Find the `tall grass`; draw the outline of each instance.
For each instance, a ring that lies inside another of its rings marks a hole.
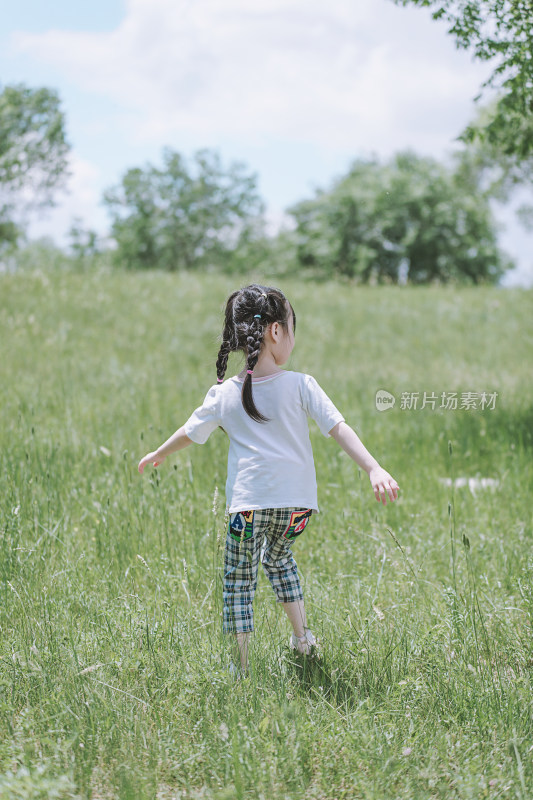
[[[315,664],[296,659],[287,648],[290,628],[263,575],[258,576],[249,679],[235,684],[227,674],[227,642],[221,632],[221,581],[225,529],[224,492],[227,443],[222,433],[169,458],[161,468],[137,474],[137,462],[181,425],[212,385],[224,300],[235,284],[226,278],[193,275],[97,273],[81,275],[38,271],[0,277],[1,396],[0,503],[0,798],[332,798],[529,798],[533,794],[532,653],[533,576],[531,491],[533,410],[531,402],[532,292],[520,290],[340,286],[289,281],[282,285],[298,313],[297,345],[288,368],[313,373],[369,449],[401,485],[399,502],[377,505],[366,474],[311,422],[321,510],[294,546],[312,629],[322,639],[323,658]],[[403,392],[498,391],[494,410],[400,409]],[[477,477],[497,479],[495,490],[444,485],[439,478]],[[378,413],[373,400],[378,389],[390,390],[398,400],[393,410]],[[228,374],[241,366],[234,356]]]

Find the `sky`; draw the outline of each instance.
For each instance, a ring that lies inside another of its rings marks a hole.
[[[203,146],[218,150],[225,166],[239,160],[258,176],[258,189],[265,202],[272,232],[287,220],[286,209],[346,173],[354,159],[374,155],[385,160],[404,148],[444,160],[459,146],[455,139],[476,113],[475,98],[494,66],[474,60],[470,52],[457,49],[443,22],[432,20],[429,9],[397,6],[390,0],[185,0],[92,0],[91,4],[60,0],[23,0],[9,4],[3,0],[0,27],[0,85],[18,83],[55,88],[61,98],[71,150],[68,192],[58,197],[58,207],[41,218],[31,217],[30,237],[47,235],[63,246],[75,216],[87,227],[106,234],[110,222],[101,200],[104,190],[118,185],[127,168],[160,164],[163,147],[170,147],[188,157]],[[518,225],[512,207],[495,207],[501,247],[517,262],[517,269],[505,277],[503,285],[533,285],[533,236]],[[523,193],[514,206],[532,198]]]

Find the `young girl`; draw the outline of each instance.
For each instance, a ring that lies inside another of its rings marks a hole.
[[[292,306],[279,289],[253,284],[231,294],[227,302],[222,340],[216,364],[217,384],[210,388],[203,403],[167,441],[140,461],[138,467],[141,474],[147,464],[160,465],[169,454],[193,443],[203,444],[217,427],[221,427],[229,436],[229,447],[226,498],[229,521],[225,544],[223,602],[223,632],[237,635],[235,653],[245,675],[248,663],[248,640],[253,628],[253,600],[256,588],[259,559],[277,597],[287,614],[293,628],[289,646],[301,654],[317,654],[317,642],[308,626],[297,567],[291,548],[294,540],[302,534],[313,512],[318,510],[316,476],[308,428],[308,415],[315,420],[324,436],[331,437],[367,472],[377,501],[386,504],[386,494],[393,501],[397,498],[399,485],[375,460],[312,376],[280,368],[288,361],[294,346],[296,317]],[[224,381],[229,352],[243,351],[247,364],[240,374]],[[232,664],[232,671],[240,671]]]

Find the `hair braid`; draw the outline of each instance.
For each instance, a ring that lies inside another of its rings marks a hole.
[[[263,340],[264,330],[260,320],[254,319],[250,326],[247,338],[247,369],[253,369],[257,363]]]
[[[223,381],[226,371],[229,354],[232,350],[231,344],[229,340],[223,340],[218,355],[216,364],[217,378],[219,382]]]
[[[236,350],[232,304],[228,303],[226,311],[224,329],[222,335],[222,341],[216,361],[217,381],[222,383],[226,372],[229,353]],[[232,300],[233,296],[229,299]]]
[[[268,418],[261,414],[255,405],[252,390],[252,377],[248,371],[252,371],[257,364],[263,345],[264,332],[269,325],[278,322],[287,330],[289,315],[292,312],[294,330],[296,321],[294,311],[291,305],[279,289],[252,284],[230,294],[226,303],[224,327],[221,344],[216,362],[217,380],[222,383],[227,367],[229,352],[241,351],[245,355],[247,372],[242,386],[242,403],[247,414],[257,422],[269,422]]]
[[[246,364],[247,370],[253,370],[258,360],[263,341],[264,329],[260,319],[254,318],[248,328],[246,340]],[[270,420],[258,411],[253,400],[252,389],[252,375],[247,372],[243,385],[242,392],[242,398],[243,404],[249,415],[257,422],[266,422]]]

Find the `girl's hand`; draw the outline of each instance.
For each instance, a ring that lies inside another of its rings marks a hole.
[[[166,456],[157,455],[156,451],[150,453],[143,457],[139,463],[138,468],[139,473],[143,473],[144,469],[147,464],[152,463],[155,468],[164,462],[166,458]]]
[[[381,467],[374,467],[369,473],[369,478],[377,501],[382,500],[383,504],[386,504],[386,495],[389,495],[391,502],[397,499],[399,486],[395,480],[388,472]]]

